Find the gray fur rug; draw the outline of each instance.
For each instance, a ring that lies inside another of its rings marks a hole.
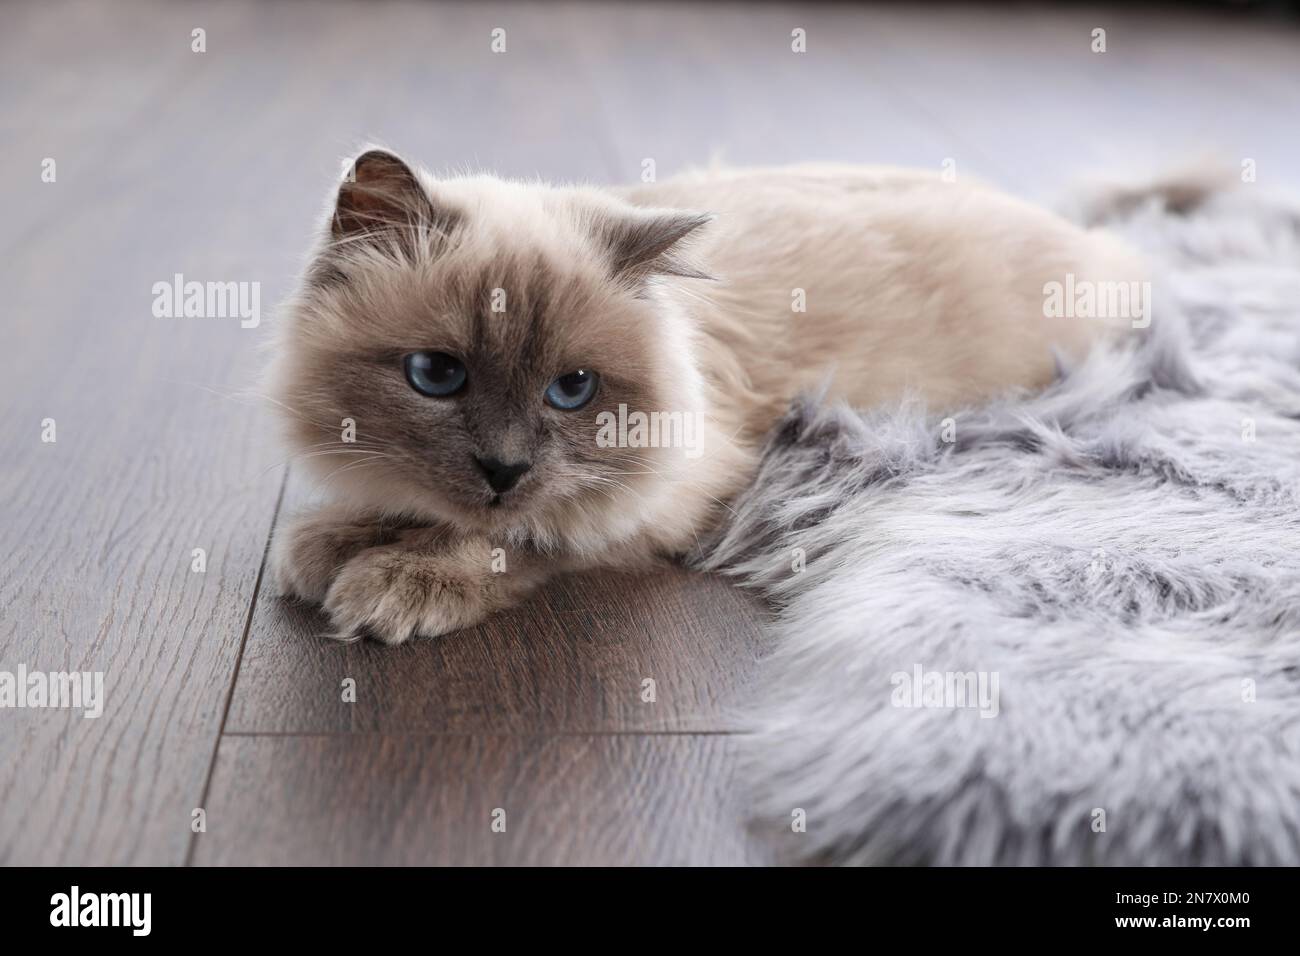
[[[804,861],[862,864],[1300,864],[1300,218],[1292,208],[1255,201],[1245,186],[1172,209],[1157,195],[1091,211],[1160,261],[1153,321],[1136,348],[1094,354],[1041,394],[956,414],[948,424],[914,405],[867,413],[802,401],[768,443],[759,479],[700,563],[761,590],[779,609],[746,749],[757,819],[788,834],[806,814],[806,832],[784,842]]]

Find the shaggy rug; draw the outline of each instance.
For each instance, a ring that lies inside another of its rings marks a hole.
[[[699,562],[761,590],[778,610],[745,751],[758,820],[801,835],[787,842],[804,861],[865,864],[1300,864],[1300,215],[1287,206],[1256,201],[1244,186],[1191,199],[1129,193],[1084,215],[1126,235],[1159,263],[1153,322],[1132,347],[1094,353],[1043,393],[939,418],[912,403],[866,414],[808,399],[795,406],[767,446],[759,479]]]

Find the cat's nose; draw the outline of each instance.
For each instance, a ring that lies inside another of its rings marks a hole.
[[[514,486],[522,475],[530,469],[531,463],[526,461],[506,464],[495,458],[481,458],[475,457],[475,461],[492,490],[498,493],[504,493]]]

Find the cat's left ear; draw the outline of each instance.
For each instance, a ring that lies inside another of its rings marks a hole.
[[[448,213],[437,209],[416,174],[400,157],[386,150],[371,147],[355,159],[339,188],[331,221],[331,233],[335,240],[382,236],[404,236],[427,226],[445,232],[454,219]]]
[[[622,214],[602,219],[598,226],[599,239],[607,248],[615,278],[637,281],[656,274],[701,279],[713,278],[688,257],[689,238],[715,218],[712,214],[692,211],[633,208]]]

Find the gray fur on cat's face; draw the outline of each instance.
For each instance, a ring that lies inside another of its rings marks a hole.
[[[320,448],[328,453],[305,459],[359,507],[440,518],[466,530],[542,529],[620,506],[634,508],[637,491],[656,479],[655,449],[601,448],[596,441],[599,412],[682,408],[697,383],[681,342],[671,341],[651,287],[655,274],[697,275],[673,254],[678,242],[708,219],[693,213],[639,210],[590,191],[526,187],[491,179],[427,183],[393,155],[373,150],[359,158],[339,191],[327,238],[292,309],[279,360],[278,398],[289,408],[293,441],[309,455]],[[415,388],[404,365],[410,355],[451,355],[464,367],[465,383],[451,395],[430,397]],[[545,397],[556,379],[583,370],[595,384],[594,396],[574,411],[558,408]],[[355,421],[356,444],[338,443],[345,418]]]

